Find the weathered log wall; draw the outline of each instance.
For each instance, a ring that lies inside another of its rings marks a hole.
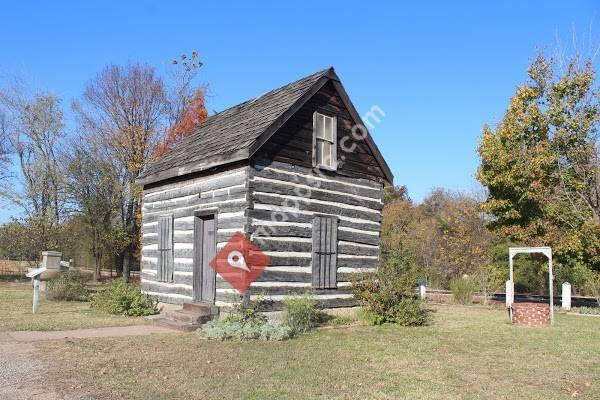
[[[382,184],[371,180],[338,176],[324,175],[313,169],[277,161],[259,160],[254,165],[254,170],[249,177],[250,208],[248,212],[248,229],[252,242],[271,258],[271,263],[260,278],[250,288],[251,299],[260,293],[264,294],[270,309],[279,309],[284,296],[311,292],[323,307],[340,307],[356,305],[350,289],[350,282],[353,275],[362,272],[374,272],[378,264],[380,252],[379,243],[382,203]],[[332,215],[338,217],[337,289],[323,289],[316,290],[312,288],[312,223],[315,215]]]
[[[239,231],[244,232],[247,220],[248,194],[248,166],[243,166],[217,173],[152,188],[144,191],[142,215],[143,219],[142,254],[142,290],[156,297],[161,301],[169,303],[179,303],[192,301],[193,293],[194,213],[202,210],[213,209],[217,211],[217,249],[223,247],[232,235]],[[156,279],[157,269],[158,235],[157,230],[159,216],[172,214],[174,218],[174,282],[160,282]],[[230,286],[217,276],[217,306],[234,299],[229,295],[232,290]]]

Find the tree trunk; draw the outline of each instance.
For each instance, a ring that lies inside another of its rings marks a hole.
[[[95,260],[95,266],[94,277],[94,281],[97,282],[101,280],[101,256],[100,258],[96,257]]]
[[[129,282],[130,278],[130,271],[131,257],[131,253],[128,249],[124,254],[123,263],[123,268],[122,275],[123,279],[127,282]]]
[[[126,251],[122,251],[117,257],[116,255],[116,274],[115,274],[117,277],[122,276],[124,259],[125,257]]]

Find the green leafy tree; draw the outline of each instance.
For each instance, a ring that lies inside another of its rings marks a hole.
[[[502,120],[494,127],[484,126],[479,151],[481,162],[477,175],[478,179],[487,189],[488,195],[481,208],[492,217],[489,227],[509,242],[533,246],[542,245],[552,246],[559,266],[568,267],[583,263],[594,269],[600,270],[600,232],[598,215],[599,181],[597,130],[600,114],[594,69],[590,62],[581,62],[577,56],[569,61],[565,70],[560,72],[554,59],[539,55],[528,70],[529,80],[517,89]]]
[[[18,219],[13,219],[0,227],[0,257],[13,260],[28,261],[34,265],[40,259],[42,251],[49,250],[61,250],[62,246],[68,239],[68,233],[64,230],[62,225],[55,224],[51,217],[33,216],[28,218]]]

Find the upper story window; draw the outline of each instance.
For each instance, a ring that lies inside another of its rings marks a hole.
[[[316,112],[315,111],[313,121],[313,164],[316,166],[331,170],[335,170],[337,166],[337,121],[336,117],[330,116]]]

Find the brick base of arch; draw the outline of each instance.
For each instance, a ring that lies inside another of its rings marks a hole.
[[[550,308],[549,304],[524,302],[526,303],[512,303],[512,320],[513,324],[529,326],[545,326],[550,324]]]

